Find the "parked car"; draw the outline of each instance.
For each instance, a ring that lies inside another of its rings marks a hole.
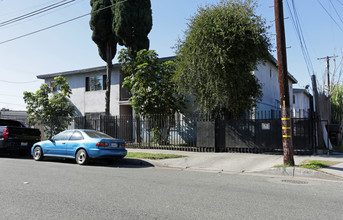
[[[74,130],[67,130],[60,133],[56,135],[48,140],[35,143],[31,149],[31,154],[36,161],[42,160],[46,157],[74,158],[78,164],[83,165],[88,163],[90,159],[95,158],[105,159],[109,160],[118,159],[124,158],[127,154],[127,150],[125,148],[125,142],[122,140],[116,139],[104,133],[97,131],[93,130],[81,129],[76,129]]]
[[[0,119],[0,150],[9,152],[14,151],[25,153],[29,155],[31,148],[35,142],[41,141],[41,133],[39,129],[25,127],[21,122],[14,120],[4,119]]]

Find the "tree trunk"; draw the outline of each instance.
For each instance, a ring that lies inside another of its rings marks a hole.
[[[105,108],[105,112],[106,116],[109,116],[110,114],[110,99],[111,81],[111,76],[112,66],[111,51],[111,47],[108,42],[107,45],[106,49],[107,67],[107,75],[106,84],[105,103],[106,101]]]

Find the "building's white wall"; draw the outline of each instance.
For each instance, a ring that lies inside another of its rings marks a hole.
[[[257,78],[262,85],[262,91],[263,95],[262,99],[257,105],[256,111],[265,111],[276,110],[280,109],[280,96],[278,76],[278,70],[276,66],[269,61],[267,61],[267,62],[263,64],[259,64],[257,68],[253,73]],[[288,82],[289,87],[290,99],[291,110],[292,108],[293,86],[291,79]]]
[[[309,96],[303,92],[296,92],[295,94],[294,92],[295,102],[293,106],[294,109],[309,109],[310,107],[310,103]]]
[[[258,103],[256,111],[263,111],[280,108],[279,107],[280,103],[279,102],[280,98],[279,94],[278,75],[277,69],[274,65],[269,62],[266,62],[266,63],[258,65],[257,70],[254,71],[254,74],[261,84],[262,86],[262,91],[263,95],[262,100]]]
[[[72,75],[68,75],[64,76],[67,80],[72,91],[72,94],[69,100],[73,103],[77,110],[76,111],[78,115],[85,115],[85,113],[100,113],[105,111],[105,90],[91,91],[86,91],[85,84],[85,78],[94,76],[99,75],[106,75],[106,70],[100,71],[80,74]],[[119,69],[113,69],[111,76],[111,87],[110,100],[111,98],[110,107],[110,115],[119,115],[119,102],[120,82]],[[49,84],[54,79],[50,78],[44,81]]]
[[[310,96],[304,92],[294,92],[295,103],[293,105],[293,117],[298,118],[302,118],[307,117],[309,116],[310,102]],[[293,98],[292,101],[293,103]]]

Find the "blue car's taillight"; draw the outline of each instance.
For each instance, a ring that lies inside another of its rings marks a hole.
[[[110,145],[107,143],[103,142],[99,142],[95,145],[98,147],[107,147]]]

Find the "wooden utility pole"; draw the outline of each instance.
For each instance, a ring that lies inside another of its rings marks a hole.
[[[330,62],[329,62],[331,58],[335,58],[338,56],[325,56],[327,57],[317,58],[318,60],[325,59],[326,59],[327,76],[328,86],[328,95],[330,95],[330,89],[331,91],[330,86],[330,77],[329,66]]]
[[[288,81],[287,59],[286,52],[286,46],[284,25],[283,4],[283,0],[274,0],[275,19],[277,46],[278,69],[279,77],[280,98],[281,108],[281,117],[282,135],[282,139],[284,160],[284,164],[294,166],[293,146],[292,139],[291,117],[290,112],[290,103]]]

